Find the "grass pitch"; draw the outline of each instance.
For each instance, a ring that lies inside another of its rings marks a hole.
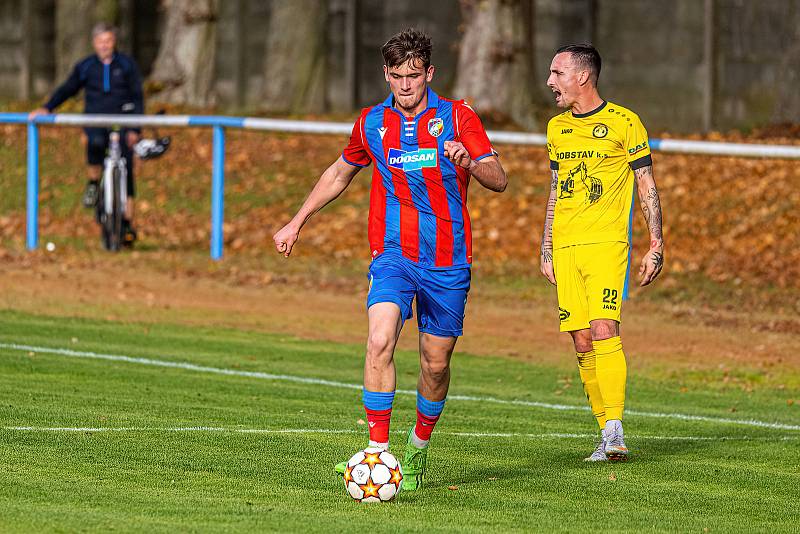
[[[626,430],[633,460],[625,464],[586,465],[581,459],[593,449],[595,427],[584,403],[578,378],[559,369],[511,359],[460,354],[454,357],[452,394],[433,439],[426,487],[417,493],[402,493],[394,504],[360,505],[350,500],[331,467],[365,445],[359,387],[363,348],[240,331],[116,323],[37,316],[0,311],[0,528],[4,531],[334,531],[600,531],[797,531],[800,436],[796,412],[777,391],[713,388],[685,394],[675,382],[631,373]],[[395,403],[392,437],[397,455],[414,414],[414,395],[399,394]],[[417,370],[416,353],[398,353],[398,389],[414,390]],[[705,416],[697,421],[667,414]]]

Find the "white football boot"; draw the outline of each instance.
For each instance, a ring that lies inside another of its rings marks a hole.
[[[608,420],[605,427],[605,447],[604,451],[609,461],[623,461],[628,459],[628,450],[624,442],[624,437],[622,424],[620,420]]]
[[[604,428],[601,432],[601,439],[594,450],[591,455],[585,458],[584,461],[589,462],[600,462],[608,460],[605,450],[606,443],[605,432]]]

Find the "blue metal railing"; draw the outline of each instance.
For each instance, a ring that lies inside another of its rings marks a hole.
[[[224,129],[220,124],[214,124],[213,129],[212,174],[212,192],[211,221],[211,257],[214,259],[221,259],[223,251],[223,235],[222,235],[224,212],[224,152],[225,146]]]
[[[27,193],[26,197],[27,211],[26,240],[28,249],[35,249],[38,243],[38,200],[39,178],[39,161],[38,157],[39,151],[39,134],[38,129],[34,123],[28,123],[27,130]]]
[[[0,123],[27,124],[27,219],[26,242],[29,251],[38,247],[39,136],[38,125],[95,126],[103,127],[122,126],[211,127],[213,131],[210,256],[218,261],[223,255],[225,128],[237,128],[296,133],[349,135],[353,126],[349,123],[325,122],[219,116],[159,115],[108,115],[66,114],[40,115],[30,120],[27,113],[0,113]],[[731,156],[800,159],[800,146],[729,143],[667,139],[650,139],[651,149],[657,151]],[[505,144],[546,145],[546,136],[538,133],[488,131],[489,138],[495,143]]]

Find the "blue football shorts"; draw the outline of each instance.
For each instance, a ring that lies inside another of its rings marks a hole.
[[[369,268],[370,287],[367,299],[367,309],[376,303],[389,302],[397,304],[400,309],[403,320],[413,318],[412,303],[416,297],[418,331],[442,337],[457,337],[462,335],[466,303],[471,281],[471,271],[469,267],[445,268],[426,268],[399,255],[384,253],[373,260]]]

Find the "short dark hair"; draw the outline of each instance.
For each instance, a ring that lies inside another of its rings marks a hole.
[[[593,80],[594,85],[597,85],[601,68],[601,58],[596,48],[591,43],[582,43],[563,46],[556,51],[556,54],[566,52],[570,53],[574,61],[581,67],[590,71],[590,76]]]
[[[431,65],[431,59],[432,45],[430,37],[423,32],[412,28],[409,28],[393,36],[382,46],[381,50],[386,67],[398,67],[409,61],[415,64],[417,59],[422,61],[425,70]]]

